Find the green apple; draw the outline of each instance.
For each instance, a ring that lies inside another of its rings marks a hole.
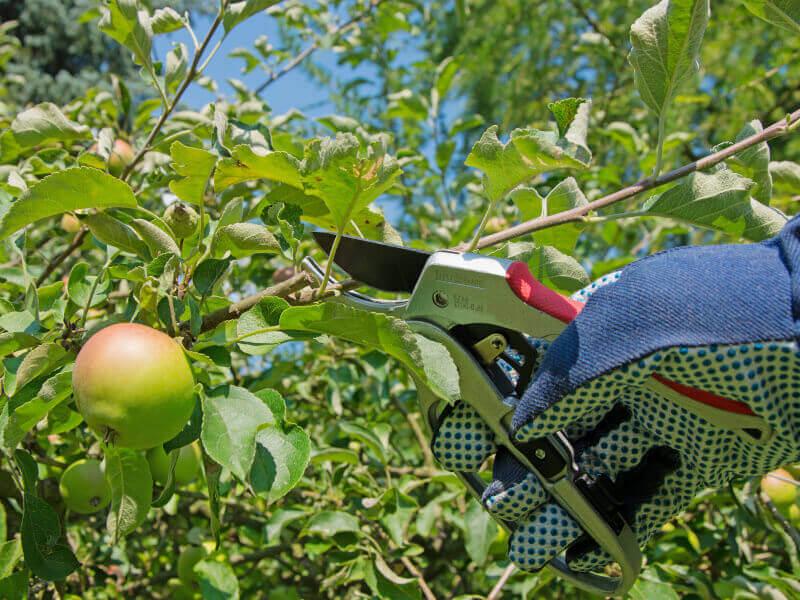
[[[94,459],[82,459],[76,461],[66,468],[61,477],[59,485],[60,492],[65,504],[71,511],[82,514],[90,514],[100,511],[109,504],[111,497],[111,489],[106,479],[103,467],[99,461]]]
[[[179,449],[174,475],[175,485],[185,485],[192,482],[197,478],[200,468],[201,452],[199,446],[196,442]],[[161,444],[147,451],[147,457],[153,479],[162,485],[166,484],[169,472],[170,458],[164,450]]]
[[[180,202],[176,202],[167,207],[164,213],[163,218],[166,223],[170,227],[177,238],[187,238],[194,234],[197,229],[199,221],[199,217],[196,211],[192,207]]]
[[[73,371],[73,389],[77,407],[89,427],[105,440],[117,446],[138,449],[148,449],[167,442],[182,430],[193,411],[195,403],[194,380],[190,365],[181,345],[164,333],[141,324],[121,323],[104,328],[90,338],[78,354]]]
[[[778,508],[787,507],[796,502],[798,495],[797,490],[797,486],[789,481],[784,481],[793,479],[792,475],[784,469],[777,469],[763,476],[761,483],[761,489]]]

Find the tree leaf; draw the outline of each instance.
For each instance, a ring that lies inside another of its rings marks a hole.
[[[557,184],[548,194],[546,198],[542,198],[536,189],[524,186],[517,187],[509,196],[519,208],[521,220],[526,220],[555,214],[587,205],[588,201],[574,178],[569,177]],[[533,233],[537,244],[541,246],[551,246],[568,255],[574,250],[578,237],[585,227],[585,223],[573,222],[541,230]]]
[[[198,292],[203,296],[210,294],[214,286],[224,274],[226,272],[231,261],[230,259],[218,259],[208,258],[197,265],[192,278],[193,283]]]
[[[800,164],[789,161],[774,161],[769,164],[769,171],[775,187],[779,192],[793,195],[797,195],[800,191]]]
[[[628,59],[634,70],[635,82],[643,101],[659,117],[671,102],[681,84],[696,73],[699,67],[698,59],[703,36],[708,23],[710,11],[709,0],[663,0],[642,14],[633,24],[630,31],[632,48]]]
[[[278,3],[281,0],[240,0],[242,1],[232,2],[227,8],[223,20],[223,26],[226,32],[230,31],[236,26],[251,16],[272,6]]]
[[[472,497],[468,502],[464,519],[464,533],[466,550],[471,560],[479,566],[483,565],[486,561],[489,549],[497,533],[497,525],[488,512]]]
[[[131,224],[145,242],[153,256],[157,256],[164,253],[168,253],[176,256],[180,256],[180,250],[177,244],[171,235],[156,225],[143,219],[134,219]]]
[[[386,153],[387,137],[375,136],[364,149],[352,133],[338,133],[335,138],[314,139],[307,144],[302,168],[303,174],[302,182],[306,194],[320,198],[329,210],[337,231],[342,231],[349,223],[353,215],[358,214],[394,184],[401,171],[396,159]]]
[[[751,194],[757,201],[769,206],[772,195],[772,178],[769,170],[770,158],[770,150],[767,142],[763,141],[740,152],[729,160],[742,170],[744,175],[753,180],[755,185],[751,190]],[[756,119],[746,124],[736,137],[734,143],[763,131],[762,123]]]
[[[386,448],[378,436],[371,430],[358,424],[347,421],[340,421],[337,426],[345,435],[362,443],[370,450],[381,463],[388,464],[389,460],[390,449]]]
[[[400,577],[388,566],[383,558],[378,555],[370,565],[365,568],[364,580],[376,598],[391,600],[419,600],[422,592],[416,579]]]
[[[28,596],[28,585],[30,577],[27,570],[21,570],[3,579],[0,579],[0,596],[5,600],[27,600]]]
[[[82,309],[85,307],[90,300],[91,294],[91,306],[97,306],[106,300],[111,282],[109,277],[104,275],[100,282],[95,286],[96,275],[89,275],[90,267],[86,262],[79,262],[71,269],[67,284],[67,290],[68,296],[72,302]]]
[[[276,297],[266,297],[253,307],[244,313],[237,321],[237,337],[249,336],[239,343],[240,349],[249,354],[262,354],[279,344],[292,338],[286,333],[277,331],[254,334],[254,332],[276,326],[279,322],[281,313],[290,306],[284,299]],[[263,350],[262,345],[267,345],[268,350]]]
[[[85,167],[79,167],[58,172],[46,177],[28,189],[17,201],[12,203],[7,212],[0,217],[0,240],[4,239],[22,227],[44,218],[80,209],[118,207],[136,207],[137,203],[132,191],[127,184],[116,178],[96,169]]]
[[[208,559],[197,562],[193,570],[197,578],[201,593],[204,600],[239,600],[239,584],[234,571],[229,563]]]
[[[61,581],[81,565],[67,543],[62,532],[60,521],[56,512],[49,504],[27,490],[24,494],[24,506],[21,530],[22,547],[26,566],[33,574],[47,581]]]
[[[185,202],[199,206],[203,203],[206,187],[217,160],[217,156],[203,149],[187,146],[177,140],[170,147],[173,169],[182,177],[169,183],[170,190],[179,198]]]
[[[103,212],[85,216],[82,220],[87,225],[94,236],[101,242],[137,256],[145,260],[150,260],[150,254],[147,246],[137,235],[131,227],[117,219]]]
[[[283,330],[304,330],[330,334],[365,346],[381,350],[397,359],[442,399],[453,402],[459,395],[459,379],[457,370],[447,350],[440,344],[413,333],[402,320],[385,315],[364,311],[340,304],[326,303],[286,309],[281,316],[280,325]]]
[[[10,576],[14,568],[22,557],[22,548],[19,537],[16,537],[11,540],[0,542],[0,580]]]
[[[308,436],[302,428],[295,424],[287,423],[281,419],[273,425],[263,428],[256,435],[256,453],[250,476],[250,482],[255,492],[266,497],[271,502],[283,496],[295,486],[302,476],[309,461],[311,445]],[[285,413],[285,404],[283,398],[276,390],[266,389],[258,392],[258,396],[265,401],[277,418],[281,411]]]
[[[147,460],[142,452],[121,448],[110,447],[105,451],[106,467],[106,476],[111,489],[112,500],[107,522],[107,528],[115,542],[136,529],[146,519],[152,498],[153,484]]]
[[[257,254],[278,254],[281,250],[280,244],[271,232],[261,225],[250,223],[237,223],[216,229],[213,245],[215,255],[220,256],[229,251],[234,258],[240,258]]]
[[[582,288],[590,283],[590,278],[581,265],[573,258],[550,246],[541,246],[527,242],[510,243],[507,248],[508,258],[527,262],[534,277],[549,287],[563,292],[570,293]]]
[[[136,63],[149,69],[152,65],[151,53],[153,32],[150,19],[146,11],[139,10],[139,0],[110,0],[103,9],[103,15],[100,21],[99,26],[102,31],[131,51]]]
[[[300,168],[300,163],[295,157],[288,153],[280,151],[259,151],[247,145],[238,145],[231,150],[231,157],[220,160],[214,176],[214,185],[215,191],[220,192],[233,185],[244,182],[261,179],[278,182],[297,188],[302,188]]]
[[[70,371],[59,373],[46,380],[37,391],[25,390],[7,402],[0,410],[0,445],[9,450],[15,449],[32,428],[55,408],[70,398],[72,391],[72,375]]]
[[[742,0],[742,2],[750,12],[761,19],[796,35],[800,33],[800,4],[795,0]]]
[[[205,450],[212,459],[227,469],[242,481],[247,481],[254,459],[256,450],[256,435],[262,427],[275,425],[275,419],[269,407],[258,397],[244,388],[226,385],[217,388],[203,397],[203,420],[201,437]]]
[[[92,137],[89,128],[69,120],[54,103],[45,102],[32,107],[18,114],[11,123],[10,130],[21,150],[43,145],[52,142],[70,142],[75,140],[86,139]]]
[[[356,517],[348,513],[340,511],[323,511],[314,515],[309,521],[302,532],[307,535],[319,535],[325,537],[331,537],[337,534],[346,532],[359,533],[359,525]]]
[[[588,101],[586,99],[570,97],[559,100],[548,104],[548,108],[554,116],[558,127],[559,135],[563,137],[567,134],[569,127],[572,123],[578,113],[579,106]]]
[[[15,385],[15,390],[19,390],[32,381],[37,378],[47,374],[64,364],[71,358],[71,354],[66,351],[60,344],[54,343],[47,343],[36,347],[27,353],[23,358],[16,372]],[[14,391],[6,390],[9,395],[13,395]]]
[[[151,28],[154,34],[161,34],[170,33],[181,29],[185,26],[182,17],[173,9],[169,7],[157,8],[150,19]]]
[[[786,221],[786,217],[779,212],[751,199],[749,193],[754,182],[723,167],[711,172],[695,172],[659,196],[655,196],[646,202],[643,208],[652,214],[664,216],[719,230],[731,235],[754,241],[760,241],[778,233]]]

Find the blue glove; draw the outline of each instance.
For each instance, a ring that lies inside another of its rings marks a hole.
[[[593,476],[609,475],[620,507],[642,546],[668,519],[683,511],[701,489],[723,485],[735,477],[760,475],[800,457],[800,350],[797,345],[800,311],[800,222],[796,217],[775,238],[759,244],[678,248],[639,261],[572,297],[586,302],[585,307],[548,349],[542,341],[531,341],[544,352],[534,379],[518,405],[512,423],[513,434],[520,443],[564,429],[576,450],[578,466]],[[517,524],[509,540],[509,558],[524,570],[537,570],[568,547],[567,559],[574,570],[598,570],[611,559],[586,537],[566,511],[549,499],[537,479],[502,449],[496,449],[490,432],[470,407],[459,403],[443,421],[433,441],[434,454],[446,469],[475,470],[495,452],[494,479],[482,498],[488,511]]]

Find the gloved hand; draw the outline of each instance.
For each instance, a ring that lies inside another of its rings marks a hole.
[[[545,352],[534,378],[518,405],[512,420],[513,436],[522,443],[564,429],[576,450],[578,464],[592,476],[609,475],[623,513],[642,546],[663,523],[684,510],[701,489],[719,486],[738,476],[756,476],[800,457],[800,350],[797,343],[800,325],[800,218],[795,218],[775,238],[759,244],[678,248],[644,258],[572,297],[586,302],[585,307]],[[460,403],[446,416],[433,440],[433,453],[446,469],[475,471],[495,451],[494,478],[482,500],[489,511],[517,524],[509,542],[509,558],[524,570],[537,570],[568,546],[567,560],[574,570],[596,570],[611,559],[584,537],[580,528],[567,512],[548,498],[538,480],[502,449],[495,448],[490,431],[470,407]],[[532,343],[544,350],[546,345],[535,339]]]

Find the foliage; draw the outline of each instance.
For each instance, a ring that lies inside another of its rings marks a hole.
[[[81,25],[100,46],[67,46],[58,59],[111,60],[99,72],[31,107],[15,92],[16,77],[4,77],[0,159],[0,449],[0,598],[73,594],[85,598],[141,597],[270,598],[341,597],[471,597],[488,593],[506,570],[505,535],[450,474],[437,468],[426,446],[410,372],[445,399],[457,395],[456,369],[445,352],[392,317],[355,311],[329,301],[342,292],[329,263],[325,283],[314,289],[299,268],[305,256],[323,257],[308,232],[318,227],[349,234],[432,250],[470,243],[479,248],[483,233],[501,233],[515,223],[569,213],[577,216],[486,252],[525,260],[544,283],[566,293],[645,254],[682,244],[763,240],[779,230],[800,191],[800,147],[795,136],[797,113],[779,129],[764,129],[796,107],[800,38],[792,2],[721,3],[709,19],[707,1],[617,3],[469,1],[418,3],[390,0],[306,3],[268,0],[224,1],[193,49],[176,45],[162,62],[152,55],[154,37],[192,26],[178,11],[127,0],[90,5]],[[72,365],[85,340],[104,326],[133,320],[167,332],[183,344],[197,381],[197,408],[181,433],[164,445],[174,471],[178,450],[199,440],[203,450],[201,478],[187,484],[153,480],[145,453],[111,445],[90,433],[72,399]],[[756,482],[742,482],[729,490],[707,491],[646,548],[648,564],[631,598],[794,597],[798,590],[797,530],[759,495]],[[264,83],[251,90],[236,81],[234,96],[197,109],[182,103],[188,85],[214,85],[202,75],[223,37],[264,10],[278,23],[283,37],[233,52],[248,71],[263,71]],[[101,456],[112,494],[109,509],[88,516],[68,513],[58,491],[59,476],[70,463]],[[314,119],[296,111],[273,115],[267,103],[271,83],[301,65],[325,87],[341,113]],[[745,140],[748,148],[659,186],[645,178],[641,194],[599,207],[588,204],[616,189]],[[504,587],[522,597],[579,597],[579,593],[548,573],[514,573]],[[5,25],[0,30],[0,68],[13,75],[16,50],[31,43]],[[354,75],[341,82],[313,59],[318,49],[333,50]],[[198,214],[177,236],[164,211],[180,199]],[[134,156],[115,163],[115,140],[130,140]],[[65,212],[80,220],[77,232],[60,228]],[[130,55],[136,69],[112,62]],[[419,57],[399,50],[416,42]]]

